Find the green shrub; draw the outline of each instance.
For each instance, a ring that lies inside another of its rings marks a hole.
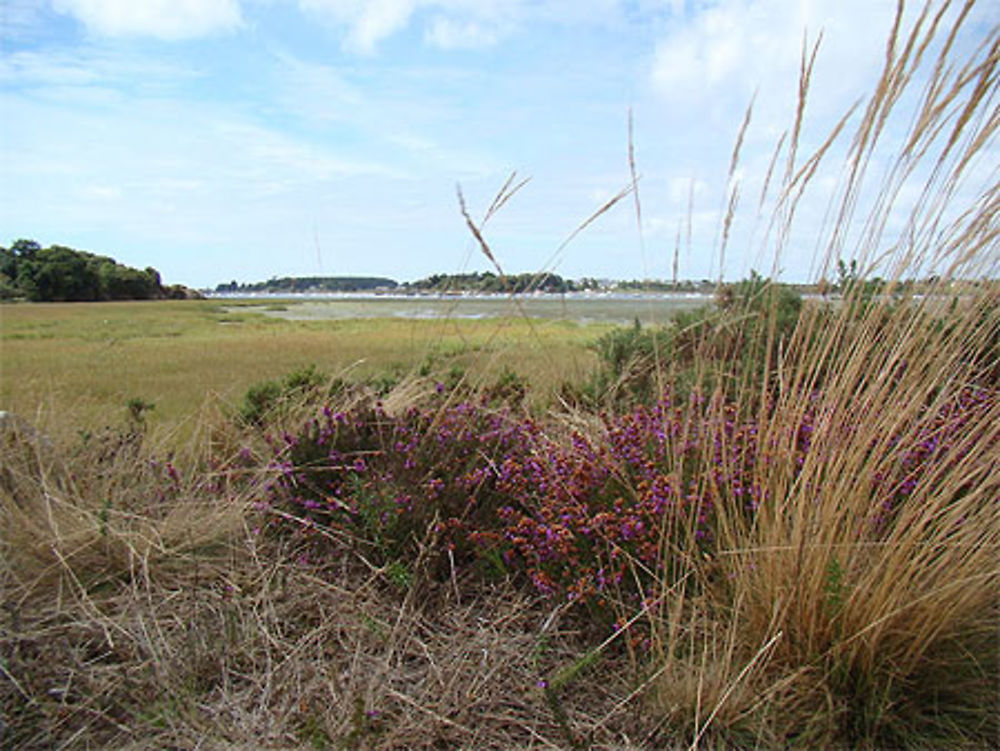
[[[599,357],[599,368],[582,390],[578,400],[622,406],[632,403],[654,404],[666,389],[680,396],[687,395],[696,383],[703,390],[722,385],[731,396],[740,384],[757,385],[774,368],[779,351],[790,342],[798,324],[803,303],[801,295],[752,271],[750,277],[739,282],[720,286],[714,304],[676,313],[665,326],[644,328],[637,319],[632,327],[614,330],[602,336],[592,347]]]
[[[316,369],[315,365],[311,364],[303,368],[290,372],[282,380],[265,380],[253,385],[248,389],[236,414],[243,423],[254,425],[262,425],[268,416],[275,408],[291,399],[313,393],[320,394],[322,386],[329,381],[328,377]],[[336,393],[344,383],[338,379],[330,383],[327,394]]]

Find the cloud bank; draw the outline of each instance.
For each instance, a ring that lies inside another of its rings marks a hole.
[[[242,20],[239,0],[54,0],[53,6],[56,11],[73,16],[93,32],[105,36],[147,36],[170,40],[177,40],[204,36],[215,33],[232,31],[240,26]]]

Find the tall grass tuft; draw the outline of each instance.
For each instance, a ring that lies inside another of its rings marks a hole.
[[[779,347],[760,346],[764,359],[759,373],[705,370],[704,384],[737,376],[741,385],[735,400],[742,415],[753,417],[759,456],[752,466],[753,508],[719,482],[713,554],[691,566],[693,586],[667,600],[657,627],[659,679],[655,705],[689,727],[692,748],[714,733],[776,745],[868,747],[979,747],[993,743],[1000,733],[998,643],[1000,636],[1000,400],[997,395],[996,342],[1000,325],[997,212],[1000,189],[995,181],[970,199],[964,180],[996,151],[999,38],[996,27],[970,59],[954,63],[948,55],[970,4],[959,10],[953,28],[943,25],[953,8],[928,3],[906,32],[899,18],[888,42],[885,67],[849,144],[842,185],[828,213],[835,219],[822,238],[822,270],[832,270],[847,252],[856,258],[859,283],[843,284],[832,302],[804,304],[793,332]],[[832,140],[799,164],[793,135],[769,250],[777,260],[794,228],[796,204]],[[876,199],[865,205],[890,121],[898,121],[905,92],[928,66],[931,70],[898,153],[875,186]],[[702,454],[704,482],[745,469],[744,456],[724,451]],[[779,338],[781,308],[771,304],[745,333],[768,345]],[[903,187],[924,180],[916,202],[902,204]],[[802,102],[808,89],[810,62],[803,59]],[[860,283],[878,273],[886,283]],[[887,230],[904,213],[902,229]]]

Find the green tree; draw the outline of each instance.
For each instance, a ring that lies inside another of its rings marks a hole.
[[[15,241],[11,247],[11,251],[20,258],[26,260],[30,260],[34,258],[41,249],[40,244],[33,240],[25,239],[22,238]]]
[[[33,240],[19,239],[13,243],[10,249],[0,248],[0,298],[23,296],[32,301],[83,301],[160,298],[164,295],[159,272],[149,266],[143,271],[119,264],[112,258],[94,254],[59,245],[43,248]]]
[[[11,250],[6,248],[0,247],[0,274],[3,274],[8,280],[12,280],[16,276],[17,264],[17,255]]]

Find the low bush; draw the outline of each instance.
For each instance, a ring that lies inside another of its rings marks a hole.
[[[327,405],[296,431],[267,437],[274,452],[273,466],[279,473],[271,488],[271,504],[289,514],[271,517],[279,527],[308,533],[317,524],[338,531],[386,561],[412,557],[430,529],[463,562],[469,559],[476,534],[495,525],[502,498],[498,492],[494,468],[508,453],[526,450],[536,429],[531,422],[517,422],[507,411],[494,409],[482,403],[463,402],[431,409],[409,408],[391,415],[380,402],[368,402],[342,412]]]
[[[271,411],[290,401],[295,401],[308,394],[320,396],[320,388],[327,385],[327,395],[335,393],[344,385],[341,380],[333,380],[319,372],[314,364],[291,372],[279,380],[265,380],[253,385],[247,390],[237,411],[238,418],[243,422],[250,425],[262,425]]]
[[[752,271],[750,277],[740,282],[720,285],[717,290],[715,304],[677,313],[663,326],[643,327],[637,319],[632,327],[615,329],[599,338],[592,346],[599,359],[599,368],[582,388],[565,390],[571,401],[591,405],[626,406],[639,402],[652,406],[666,390],[684,398],[695,390],[710,391],[721,385],[731,398],[736,398],[744,387],[759,387],[777,366],[780,353],[788,347],[797,326],[803,303],[801,295]]]

